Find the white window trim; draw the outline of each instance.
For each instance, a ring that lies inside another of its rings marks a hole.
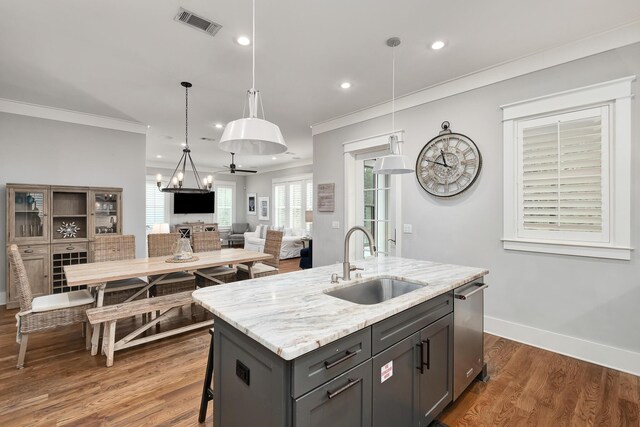
[[[169,196],[169,193],[162,193],[165,199],[164,204],[164,216],[166,223],[171,223],[171,218],[172,212],[171,208],[172,204],[172,201]],[[147,183],[152,183],[157,184],[156,175],[146,175],[145,187]],[[146,228],[146,203],[145,205],[145,230]],[[146,194],[145,196],[145,203],[146,201]],[[161,191],[158,189],[159,193]],[[145,190],[146,192],[146,187]]]
[[[635,75],[619,79],[501,106],[503,113],[503,189],[504,193],[503,214],[503,247],[507,250],[512,250],[615,259],[631,260],[631,219],[630,215],[631,199],[631,84],[635,79]],[[609,242],[604,243],[533,239],[518,236],[518,156],[516,132],[517,120],[538,115],[557,113],[610,102],[611,108],[611,165],[609,178],[612,185],[610,193],[610,205]]]
[[[304,182],[309,180],[313,182],[313,174],[311,173],[298,175],[275,178],[272,179],[270,208],[271,210],[270,214],[272,219],[268,221],[275,224],[276,220],[275,186],[279,184],[284,184],[294,182],[303,182],[302,194],[303,194],[302,202],[303,206],[303,215],[306,208],[306,189]],[[289,191],[287,185],[286,190],[285,199],[288,199]],[[287,208],[286,218],[289,223],[291,222],[289,216]],[[267,221],[266,219],[261,221]],[[288,200],[287,205],[288,207]]]
[[[214,180],[214,191],[218,192],[217,191],[218,186],[228,187],[232,187],[232,224],[236,222],[237,208],[237,202],[236,181],[228,181]],[[225,227],[219,226],[219,231],[230,231],[232,227]],[[218,221],[217,217],[218,211],[218,199],[216,193],[216,207],[215,205],[216,213],[216,222]]]

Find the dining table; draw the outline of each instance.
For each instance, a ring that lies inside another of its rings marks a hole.
[[[255,263],[273,258],[269,254],[237,248],[226,248],[220,250],[194,253],[192,260],[176,262],[172,256],[165,256],[69,265],[64,266],[64,271],[68,287],[86,286],[96,294],[96,307],[103,307],[104,293],[108,282],[124,279],[154,277],[143,287],[120,305],[125,305],[147,291],[153,286],[162,286],[161,282],[169,273],[184,272],[196,274],[201,270],[213,267],[243,264],[247,266],[249,277],[254,278],[252,268]],[[91,355],[97,355],[100,333],[100,324],[95,324],[91,340]],[[198,327],[211,326],[212,320],[190,325],[187,329],[194,329]],[[135,336],[149,329],[149,324],[145,324],[129,335]],[[176,329],[174,335],[185,331],[185,327]],[[152,321],[156,324],[161,319],[157,318]],[[173,335],[169,332],[162,335],[167,336]]]

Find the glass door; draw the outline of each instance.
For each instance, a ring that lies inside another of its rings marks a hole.
[[[49,219],[47,216],[49,194],[48,189],[35,189],[14,187],[9,189],[9,198],[10,202],[9,211],[9,242],[49,243]]]
[[[392,220],[391,197],[391,175],[381,175],[373,173],[373,169],[376,159],[363,160],[363,218],[364,226],[370,231],[374,238],[377,249],[380,255],[395,255],[395,227]],[[365,244],[363,255],[370,257],[369,246]]]
[[[91,200],[93,204],[93,214],[92,212],[93,221],[92,230],[94,235],[111,234],[121,234],[121,191],[101,191],[93,190]]]
[[[391,175],[379,175],[372,172],[377,157],[387,153],[376,151],[370,153],[358,154],[355,159],[356,214],[355,218],[356,224],[360,224],[370,231],[374,238],[379,256],[396,256],[397,235],[396,230],[397,205],[398,183],[399,177]],[[355,259],[370,256],[369,246],[362,233],[356,233],[354,237],[355,241]]]

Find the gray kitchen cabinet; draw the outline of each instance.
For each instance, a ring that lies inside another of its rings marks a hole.
[[[292,360],[285,360],[216,316],[214,336],[214,370],[215,374],[214,411],[215,425],[220,427],[252,425],[286,427],[428,426],[453,399],[453,292],[448,292],[368,327],[362,329]]]
[[[418,361],[419,371],[418,379],[419,383],[419,392],[420,426],[428,426],[452,400],[453,384],[453,314],[449,314],[441,319],[420,331],[419,357]]]
[[[307,394],[295,400],[294,407],[294,426],[299,427],[322,427],[326,426],[339,427],[371,427],[371,359],[356,367],[319,387]]]
[[[416,346],[419,341],[419,332],[396,344],[373,357],[372,363],[373,381],[373,427],[399,426],[409,426],[417,424],[418,382],[416,364]]]

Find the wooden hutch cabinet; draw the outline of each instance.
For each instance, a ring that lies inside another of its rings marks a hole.
[[[10,244],[18,244],[34,296],[65,292],[76,289],[67,286],[63,270],[64,265],[89,263],[89,244],[97,234],[121,234],[122,226],[122,188],[101,188],[13,184],[6,184],[7,210],[6,234],[7,250]],[[7,259],[7,308],[18,308],[17,293],[13,286],[12,273]]]

